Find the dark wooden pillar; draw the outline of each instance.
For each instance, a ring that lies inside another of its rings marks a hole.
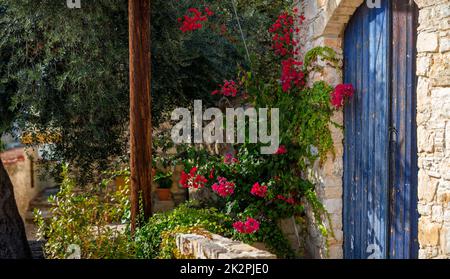
[[[147,220],[151,215],[151,195],[152,143],[151,106],[150,82],[151,76],[150,53],[150,0],[129,0],[129,34],[130,92],[130,137],[131,153],[130,157],[131,181],[131,212],[132,232],[134,232],[139,220],[139,206],[141,200],[142,202],[143,215]]]

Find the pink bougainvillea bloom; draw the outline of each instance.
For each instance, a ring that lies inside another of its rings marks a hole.
[[[344,104],[347,99],[352,97],[354,93],[354,89],[352,84],[340,84],[336,86],[334,90],[331,94],[331,104],[337,109],[341,108]]]
[[[236,231],[240,233],[245,233],[246,229],[245,231],[245,225],[242,221],[238,221],[234,223],[233,226]]]
[[[285,92],[289,91],[293,86],[302,86],[306,83],[305,82],[304,80],[305,76],[304,72],[300,69],[299,68],[302,64],[303,63],[292,58],[289,58],[289,59],[282,61],[282,71],[280,81],[281,81],[282,89]]]
[[[205,7],[205,13],[209,16],[213,16],[214,14],[214,13],[209,7]]]
[[[298,42],[294,39],[293,35],[294,31],[298,34],[297,30],[300,30],[295,26],[301,25],[303,22],[301,15],[299,18],[298,24],[296,24],[293,16],[286,12],[282,12],[279,16],[273,25],[268,29],[269,33],[272,33],[272,47],[276,55],[283,56],[292,55],[295,51],[295,47]],[[298,9],[294,9],[294,13],[295,17],[298,17]]]
[[[235,97],[237,95],[238,91],[238,87],[236,82],[232,80],[224,80],[224,84],[223,85],[219,85],[220,89],[221,90],[216,90],[211,93],[213,95],[219,95]]]
[[[277,199],[285,201],[287,203],[293,205],[291,204],[295,204],[295,199],[291,197],[287,198],[285,196],[281,195],[277,195]]]
[[[226,178],[222,177],[218,177],[218,182],[212,185],[212,190],[222,197],[226,197],[230,196],[234,193],[235,185],[234,183],[227,180]]]
[[[268,187],[264,185],[260,185],[258,182],[254,184],[251,190],[251,194],[255,196],[263,198],[265,197],[267,193]]]
[[[252,218],[249,217],[245,223],[245,225],[246,233],[251,234],[257,232],[259,230],[260,226],[259,222],[256,219]]]
[[[287,150],[285,146],[283,145],[281,145],[275,153],[276,155],[280,155],[288,153],[287,152]]]
[[[224,157],[224,163],[226,164],[230,164],[239,163],[239,160],[232,155],[231,153],[227,153]]]
[[[244,234],[252,234],[258,231],[260,227],[260,223],[255,219],[250,217],[248,217],[245,223],[241,221],[238,221],[233,224],[233,226],[237,232]]]
[[[190,171],[189,173],[184,173],[186,172],[182,171],[180,180],[180,184],[185,188],[200,188],[204,187],[207,182],[207,179],[203,176],[197,173],[198,168],[197,167],[193,167]]]
[[[188,11],[191,15],[185,15],[181,18],[178,18],[178,22],[182,22],[182,27],[181,25],[180,29],[183,33],[200,29],[203,27],[202,22],[204,22],[208,20],[208,16],[212,16],[215,13],[208,8],[205,8],[205,15],[197,9],[195,8],[189,8]]]

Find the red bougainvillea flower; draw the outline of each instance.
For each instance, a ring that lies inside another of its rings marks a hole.
[[[347,99],[352,97],[354,93],[354,89],[352,84],[340,84],[336,86],[334,90],[331,94],[331,104],[337,109],[341,108],[344,104]]]
[[[249,217],[245,223],[246,231],[246,233],[250,234],[253,233],[257,232],[259,230],[260,226],[259,222],[255,219]]]
[[[267,193],[268,187],[264,185],[260,185],[258,182],[254,184],[251,190],[251,194],[255,196],[263,198],[265,197]]]
[[[242,221],[238,221],[233,224],[234,229],[240,233],[245,233],[245,225]]]
[[[202,22],[204,22],[208,20],[208,16],[213,16],[215,12],[211,11],[207,6],[204,11],[206,13],[204,14],[197,9],[195,8],[189,8],[188,11],[190,15],[184,15],[182,18],[178,18],[178,21],[182,23],[182,25],[180,29],[183,33],[200,29],[203,27]]]
[[[245,234],[252,234],[258,231],[260,227],[260,226],[259,222],[255,219],[250,217],[249,216],[245,222],[239,221],[238,221],[233,224],[233,226],[237,232]]]
[[[189,173],[184,173],[186,172],[182,171],[180,180],[180,184],[185,188],[195,188],[195,189],[204,187],[207,182],[207,179],[203,176],[197,173],[198,168],[197,167],[193,167],[190,171]]]
[[[216,169],[212,168],[209,175],[209,178],[212,179],[214,178],[214,174],[215,170]]]
[[[304,80],[305,76],[304,72],[300,69],[299,68],[302,64],[303,63],[292,58],[289,58],[289,59],[282,61],[282,71],[280,80],[281,82],[283,91],[285,92],[289,91],[292,87],[293,86],[302,86],[306,83],[305,82]]]
[[[204,9],[206,14],[208,15],[206,16],[213,16],[214,14],[214,13],[209,7],[205,7],[205,9]]]
[[[283,57],[289,55],[294,55],[298,54],[297,46],[299,42],[294,39],[293,34],[300,34],[300,29],[298,26],[302,25],[305,19],[303,15],[300,15],[298,8],[294,8],[293,13],[295,15],[291,15],[287,12],[281,13],[273,25],[269,29],[268,31],[273,34],[272,37],[272,47],[276,54]],[[295,22],[295,18],[298,18],[298,22]]]
[[[290,15],[286,12],[282,12],[279,16],[273,25],[269,28],[269,32],[273,33],[272,40],[272,47],[277,55],[284,56],[289,54],[293,54],[293,49],[294,41],[292,38],[292,34],[294,31],[294,17]]]
[[[213,184],[212,186],[212,190],[222,197],[226,197],[230,196],[234,193],[235,185],[233,182],[227,181],[227,179],[223,177],[218,177],[218,183]]]
[[[287,152],[287,150],[285,146],[283,145],[281,145],[275,153],[276,155],[280,155],[288,153]]]
[[[285,201],[287,203],[293,205],[291,204],[295,204],[295,202],[294,198],[290,197],[288,198],[282,195],[279,195],[278,194],[277,199]]]
[[[224,163],[226,164],[230,164],[239,163],[239,160],[232,155],[231,153],[227,153],[224,157]]]
[[[238,87],[235,81],[231,80],[224,80],[224,84],[223,85],[219,85],[220,89],[221,90],[216,90],[211,93],[213,95],[219,95],[235,97],[237,95],[238,91]]]

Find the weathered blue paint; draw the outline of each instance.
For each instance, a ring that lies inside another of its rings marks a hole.
[[[352,83],[355,87],[356,91],[354,96],[345,108],[344,193],[344,252],[346,258],[366,258],[370,257],[383,258],[387,256],[388,196],[388,149],[389,145],[388,136],[389,74],[387,62],[389,55],[388,51],[389,47],[389,12],[387,1],[383,1],[382,8],[376,9],[370,9],[364,4],[358,9],[349,23],[345,36],[345,83]]]
[[[344,50],[345,82],[354,84],[356,90],[355,95],[345,107],[344,181],[344,203],[343,207],[344,233],[344,257],[349,258],[379,258],[414,257],[414,239],[417,233],[416,197],[417,171],[415,145],[415,66],[413,61],[415,57],[413,45],[416,31],[411,10],[399,5],[409,5],[409,0],[392,1],[398,3],[391,6],[391,1],[384,0],[380,9],[370,9],[364,4],[357,10],[348,25],[345,33]],[[397,138],[389,137],[397,134]],[[394,49],[391,43],[396,43]]]
[[[391,187],[390,200],[390,258],[414,258],[418,257],[417,224],[418,217],[417,208],[417,179],[418,169],[417,164],[416,117],[416,82],[415,65],[416,57],[417,7],[413,1],[404,1],[392,1],[392,12],[393,16],[392,23],[392,74],[390,124],[396,130],[391,136],[391,147],[390,183]]]

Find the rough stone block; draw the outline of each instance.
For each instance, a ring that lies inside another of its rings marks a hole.
[[[439,51],[442,53],[448,51],[450,51],[450,37],[445,37],[440,39],[440,47]]]
[[[439,243],[439,241],[440,225],[434,223],[426,222],[425,220],[421,219],[419,223],[419,241],[422,247],[423,246],[437,246]]]
[[[340,199],[328,199],[324,201],[324,205],[326,209],[329,213],[340,213],[342,209],[342,199],[338,198]]]
[[[435,197],[438,184],[438,180],[433,178],[430,178],[424,171],[420,170],[419,173],[418,194],[419,200],[424,201],[428,203],[434,200]]]
[[[205,236],[194,234],[178,234],[176,237],[176,244],[179,251],[185,255],[190,255],[198,259],[276,259],[276,256],[266,251],[261,250],[249,245],[223,237],[218,235],[212,234],[210,238]]]
[[[436,52],[438,49],[438,35],[435,33],[427,33],[423,32],[418,35],[417,44],[417,51],[420,52]]]
[[[442,222],[444,217],[443,210],[441,205],[434,205],[432,208],[432,221],[435,222]]]
[[[441,119],[450,119],[450,88],[436,88],[431,91],[432,100],[433,112],[433,117],[435,117]]]
[[[417,75],[422,76],[427,76],[427,75],[429,71],[431,62],[431,58],[427,56],[423,56],[423,57],[418,58],[417,63]]]

